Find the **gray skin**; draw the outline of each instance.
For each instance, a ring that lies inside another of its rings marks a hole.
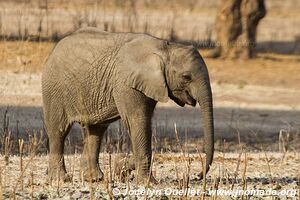
[[[105,131],[110,123],[121,118],[129,133],[132,143],[134,164],[138,180],[145,180],[150,176],[152,181],[156,182],[150,173],[151,157],[151,120],[157,101],[166,102],[171,99],[181,106],[187,104],[193,106],[198,102],[200,106],[203,120],[206,160],[206,171],[208,171],[213,159],[214,145],[214,130],[212,96],[208,72],[206,65],[199,53],[194,47],[173,43],[144,34],[126,33],[107,33],[94,28],[85,28],[77,31],[61,40],[56,46],[45,63],[42,76],[42,91],[45,126],[48,134],[50,151],[48,172],[51,180],[59,177],[64,180],[68,180],[63,157],[64,147],[64,141],[73,123],[77,122],[84,127],[84,147],[81,164],[86,180],[99,181],[104,178],[98,162],[101,140]]]

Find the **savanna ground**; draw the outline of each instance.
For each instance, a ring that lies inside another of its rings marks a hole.
[[[65,34],[81,26],[94,25],[109,31],[125,31],[146,32],[163,38],[184,42],[191,41],[200,47],[199,51],[204,57],[209,53],[214,37],[212,25],[220,1],[175,1],[174,5],[167,1],[153,1],[149,5],[148,1],[132,1],[125,3],[121,1],[85,1],[77,0],[72,2],[59,0],[47,1],[36,1],[32,0],[24,3],[13,1],[0,1],[1,22],[0,61],[0,123],[2,127],[0,167],[0,192],[3,198],[70,199],[109,198],[132,198],[136,195],[117,195],[118,189],[123,193],[128,188],[140,192],[142,187],[127,179],[122,184],[114,173],[114,161],[120,151],[127,153],[130,145],[125,131],[118,123],[114,123],[109,129],[103,145],[100,161],[106,178],[102,183],[90,183],[82,181],[79,165],[82,146],[82,139],[78,125],[74,127],[66,142],[66,167],[73,176],[72,183],[48,182],[46,172],[48,159],[43,128],[41,91],[40,83],[42,64],[55,44],[56,40]],[[156,178],[161,182],[158,186],[150,185],[149,190],[158,192],[170,188],[177,191],[188,187],[195,190],[214,189],[262,189],[266,191],[270,189],[278,191],[295,189],[299,191],[300,143],[300,71],[299,40],[300,30],[295,27],[300,27],[299,12],[300,6],[298,1],[288,1],[283,5],[282,1],[274,0],[266,0],[268,15],[259,25],[258,36],[258,54],[255,60],[226,60],[205,58],[210,73],[214,98],[216,135],[216,152],[214,162],[206,178],[206,185],[198,177],[201,170],[202,150],[203,146],[199,108],[180,108],[171,102],[158,105],[153,121],[153,147],[154,151],[152,169]],[[284,199],[285,195],[278,197],[266,195],[251,197],[255,199]],[[228,199],[228,196],[207,195],[207,198]],[[155,198],[173,198],[177,196],[157,194]],[[178,198],[189,198],[193,195],[177,195]],[[24,140],[22,158],[19,148]],[[150,198],[150,194],[137,196],[139,198]],[[245,199],[250,197],[240,196]],[[135,177],[131,175],[128,179]]]

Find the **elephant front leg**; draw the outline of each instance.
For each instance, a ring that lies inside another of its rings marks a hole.
[[[83,175],[84,180],[89,181],[95,182],[102,181],[104,177],[104,175],[99,165],[99,156],[100,150],[101,140],[105,131],[107,127],[105,126],[88,126],[90,127],[85,127],[83,128],[84,134],[84,148],[81,160],[81,168]]]
[[[134,120],[134,122],[125,123],[129,130],[132,144],[133,152],[133,156],[127,156],[124,154],[118,155],[115,159],[115,173],[119,179],[123,182],[127,179],[132,170],[135,170],[135,178],[137,182],[142,182],[146,183],[151,177],[150,181],[153,181],[154,179],[151,174],[151,160],[152,156],[151,145],[151,132],[146,122],[138,120]]]
[[[133,121],[135,122],[130,125],[130,135],[132,143],[133,153],[133,154],[135,161],[135,171],[137,182],[142,182],[146,183],[147,182],[150,177],[151,181],[155,180],[152,176],[150,169],[151,167],[151,161],[152,155],[151,144],[151,140],[152,136],[151,131],[150,122],[146,120],[135,120]]]
[[[154,178],[152,177],[150,169],[152,152],[151,149],[151,142],[152,136],[151,125],[151,121],[154,109],[157,102],[155,100],[151,99],[146,96],[141,92],[129,87],[125,86],[117,86],[114,91],[114,99],[118,110],[124,125],[128,128],[132,144],[135,167],[135,172],[136,178],[138,182],[148,181],[150,177],[150,181],[156,182]]]

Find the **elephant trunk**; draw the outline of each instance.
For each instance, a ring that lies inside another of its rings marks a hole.
[[[214,127],[213,108],[212,95],[211,88],[208,76],[200,79],[201,80],[197,83],[197,87],[198,88],[194,87],[195,88],[192,92],[195,99],[196,99],[200,106],[203,124],[204,136],[205,149],[206,157],[206,171],[207,173],[209,169],[211,164],[212,164],[214,151]],[[201,180],[203,177],[203,171],[200,175]],[[200,89],[199,87],[200,84]]]

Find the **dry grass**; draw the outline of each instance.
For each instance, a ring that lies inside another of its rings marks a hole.
[[[21,172],[19,168],[20,161],[19,157],[13,156],[8,166],[6,165],[3,157],[0,157],[0,161],[2,184],[1,189],[4,197],[9,197],[24,198],[32,196],[36,198],[46,197],[50,199],[61,197],[71,197],[88,198],[92,196],[108,198],[116,197],[111,190],[115,188],[125,191],[125,188],[138,189],[142,188],[134,183],[135,181],[127,181],[123,183],[116,180],[112,179],[108,187],[109,177],[106,177],[107,181],[99,183],[94,183],[82,182],[80,176],[80,169],[78,165],[80,157],[79,155],[70,155],[66,157],[66,165],[70,173],[74,167],[74,173],[73,182],[69,183],[59,183],[59,187],[55,184],[50,185],[47,181],[46,169],[48,156],[37,156],[32,159],[26,156],[23,159],[24,164],[29,166]],[[263,153],[248,153],[240,158],[238,153],[226,153],[225,156],[221,152],[217,152],[212,166],[206,178],[206,188],[214,189],[219,188],[227,189],[244,187],[244,189],[258,189],[267,190],[271,188],[279,191],[285,189],[297,189],[297,181],[299,165],[300,161],[299,154],[288,153],[287,158],[283,163],[281,159],[282,153],[265,152],[269,155],[267,162]],[[191,154],[185,157],[180,154],[168,153],[164,154],[156,154],[154,158],[153,169],[157,179],[160,181],[160,185],[149,185],[148,189],[164,189],[168,188],[177,189],[183,189],[187,188],[196,189],[204,188],[205,184],[197,178],[201,170],[201,160],[198,154]],[[106,176],[109,176],[109,172],[112,167],[113,163],[110,164],[109,153],[100,154],[100,161]],[[190,172],[186,175],[186,164],[185,160],[190,160]],[[237,170],[235,175],[231,169],[235,168],[238,162],[241,163],[241,167]],[[189,185],[183,185],[185,178],[189,178]],[[269,175],[269,166],[271,169],[272,180]],[[23,179],[23,188],[18,184]],[[117,154],[111,154],[112,160]],[[178,177],[176,177],[176,167],[177,169]],[[209,198],[216,198],[216,196],[212,196]],[[172,164],[176,162],[175,166]]]
[[[41,71],[43,63],[47,57],[54,46],[54,43],[42,42],[36,42],[20,41],[14,42],[0,41],[0,70],[7,70],[17,72],[36,72]]]
[[[112,1],[86,1],[78,0],[72,1],[50,0],[31,0],[21,3],[18,1],[0,1],[0,33],[4,38],[17,39],[31,38],[35,40],[44,39],[56,40],[66,34],[84,26],[96,26],[104,30],[122,32],[146,32],[161,38],[188,41],[211,41],[214,37],[213,26],[220,0],[214,1],[196,0],[180,1],[136,0],[122,1],[118,0]],[[298,0],[293,0],[283,3],[277,0],[266,0],[268,15],[262,22],[259,27],[258,41],[275,41],[294,42],[296,36],[300,34],[298,28],[300,21],[298,20],[299,14],[298,10],[300,6]],[[294,44],[289,44],[286,51],[292,51]]]
[[[267,190],[272,189],[278,191],[285,190],[298,189],[298,185],[300,153],[291,148],[289,141],[284,140],[285,152],[267,152],[263,146],[257,152],[249,151],[239,142],[239,148],[232,152],[228,152],[228,144],[224,141],[221,148],[215,153],[213,163],[208,174],[204,174],[204,179],[200,180],[199,175],[205,167],[205,156],[197,149],[205,144],[198,143],[198,140],[189,141],[187,131],[183,138],[175,123],[173,135],[174,133],[175,138],[169,150],[168,148],[163,153],[155,151],[152,158],[151,168],[155,177],[159,180],[159,185],[146,184],[145,188],[149,190],[159,190],[163,191],[168,188],[175,190],[184,190],[188,188],[196,190],[199,189],[207,191],[213,189],[252,189]],[[121,150],[113,145],[122,142],[116,141],[112,137],[104,143],[103,149],[108,151],[108,153],[101,152],[99,160],[106,179],[102,182],[98,183],[87,182],[82,179],[82,170],[79,165],[81,156],[76,152],[80,151],[77,146],[69,141],[65,143],[67,149],[75,146],[74,153],[65,156],[67,170],[72,176],[72,181],[68,183],[61,182],[59,178],[54,182],[48,182],[46,171],[47,167],[48,155],[39,153],[45,142],[42,132],[38,133],[29,133],[29,139],[25,140],[18,138],[12,138],[7,134],[1,145],[4,147],[0,160],[0,189],[3,198],[44,198],[48,199],[59,198],[102,198],[113,199],[118,197],[123,198],[128,195],[115,195],[116,188],[123,193],[128,189],[135,190],[142,190],[142,186],[131,180],[135,176],[134,172],[121,181],[114,171],[115,165],[113,161],[120,156],[118,152]],[[160,138],[155,138],[153,149],[165,147]],[[10,119],[6,117],[3,129],[8,133],[12,131],[9,123]],[[202,193],[197,197],[203,199],[208,198],[217,199],[218,195],[212,195]],[[7,150],[7,146],[14,146],[18,151],[18,153],[13,153],[15,149]],[[152,196],[141,194],[137,198],[154,198]],[[179,198],[187,199],[191,196],[183,195]],[[179,196],[174,194],[167,197],[175,198]],[[248,198],[245,194],[242,199]],[[258,133],[253,133],[256,138]],[[278,145],[283,141],[278,140]],[[195,146],[191,149],[192,142]],[[157,198],[164,196],[159,194]],[[118,140],[122,137],[117,137]]]

